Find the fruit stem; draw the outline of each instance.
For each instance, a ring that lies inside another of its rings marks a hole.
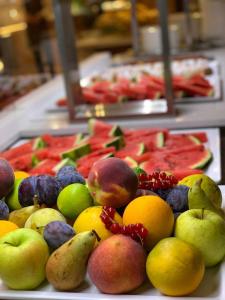
[[[97,241],[100,242],[101,240],[100,236],[99,236],[95,230],[92,230],[92,231],[96,237]]]
[[[39,201],[39,199],[37,194],[36,193],[33,197],[34,206],[37,207],[39,207],[38,199]]]
[[[204,216],[204,212],[205,208],[202,208],[201,214],[201,218],[202,220]]]

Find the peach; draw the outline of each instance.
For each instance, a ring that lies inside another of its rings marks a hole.
[[[111,206],[117,208],[127,205],[130,201],[134,199],[137,190],[138,184],[138,179],[134,171],[122,160],[118,158],[113,157],[110,158],[99,160],[95,163],[90,171],[89,175],[87,180],[89,189],[95,201],[96,202],[101,205]]]
[[[144,249],[140,244],[129,237],[121,234],[117,234],[101,242],[91,255],[88,262],[88,273],[93,284],[103,293],[114,294],[127,293],[139,287],[144,281],[146,277],[146,271],[145,267],[147,255]]]
[[[15,177],[14,175],[14,171],[10,164],[5,159],[1,158],[0,159],[0,199],[8,195],[11,191],[13,189]]]

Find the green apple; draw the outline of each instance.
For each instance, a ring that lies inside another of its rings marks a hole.
[[[60,212],[66,217],[71,219],[75,219],[82,211],[89,207],[93,205],[93,200],[90,193],[88,189],[85,185],[78,183],[74,183],[65,187],[59,194],[57,200],[57,206]]]
[[[15,180],[13,189],[11,193],[6,197],[6,202],[8,206],[10,209],[11,210],[16,210],[21,208],[22,207],[19,202],[18,195],[18,191],[20,183],[23,181],[23,178],[19,178]]]
[[[178,217],[176,221],[175,232],[175,236],[185,241],[190,243],[200,250],[203,256],[205,263],[206,267],[213,266],[222,261],[225,255],[225,220],[215,212],[209,210],[199,209],[191,209],[183,213]]]
[[[31,229],[20,228],[8,233],[0,239],[0,277],[6,286],[12,289],[21,290],[27,290],[34,289],[40,285],[44,281],[45,277],[45,266],[47,262],[49,255],[49,250],[47,244],[42,236],[38,233]]]
[[[61,221],[66,223],[66,219],[65,218],[58,210],[51,208],[44,208],[40,209],[31,214],[27,220],[24,226],[26,228],[30,228],[42,234],[44,230],[44,227],[49,223],[53,221]]]

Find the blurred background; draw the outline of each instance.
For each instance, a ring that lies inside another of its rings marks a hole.
[[[51,0],[0,0],[0,100],[13,87],[15,93],[14,98],[41,84],[56,74],[61,72],[55,29],[53,9]],[[131,3],[127,0],[72,0],[71,8],[77,39],[78,59],[81,61],[94,53],[101,51],[109,51],[113,54],[115,61],[120,61],[124,56],[129,57],[132,53],[131,20]],[[188,0],[191,19],[190,28],[187,28],[183,4],[182,0],[168,0],[170,26],[169,31],[171,43],[172,53],[176,54],[212,47],[223,47],[225,38],[224,29],[225,22],[224,18],[225,6],[225,0]],[[137,0],[137,15],[139,27],[141,50],[144,55],[155,55],[160,53],[160,30],[158,26],[158,11],[156,7],[156,1]],[[187,43],[187,37],[190,33],[193,39],[192,48]]]

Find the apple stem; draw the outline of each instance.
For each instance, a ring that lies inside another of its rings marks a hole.
[[[203,220],[204,214],[204,212],[205,208],[202,208],[201,220],[202,218]]]

